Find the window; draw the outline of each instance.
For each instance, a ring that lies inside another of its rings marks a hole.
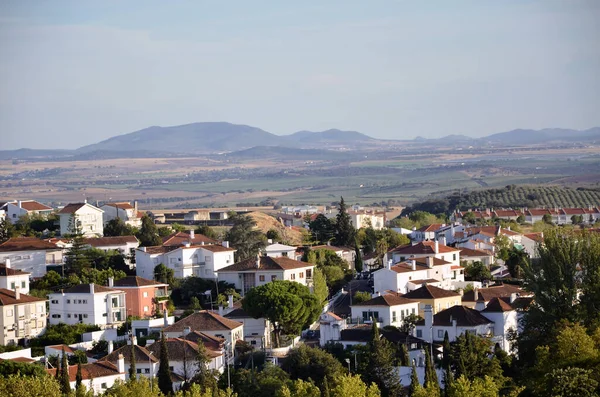
[[[453,254],[453,261],[456,261],[456,254]]]
[[[13,315],[13,311],[12,309],[8,309],[6,312],[6,316],[8,317],[12,317]]]
[[[363,319],[364,321],[368,321],[372,319],[376,320],[379,318],[379,314],[378,311],[363,311],[362,313]]]
[[[148,306],[144,306],[143,309],[144,312],[148,312],[149,311],[149,307]]]
[[[149,368],[145,368],[144,371],[144,373],[149,374],[150,373],[150,369]]]
[[[290,279],[293,280],[297,279],[296,278],[296,274],[294,273],[293,273],[290,275]]]
[[[38,306],[38,312],[40,313],[44,313],[45,311],[45,304],[41,304],[39,305]]]
[[[438,338],[440,339],[444,338],[444,330],[438,330]]]
[[[422,332],[422,330],[417,330],[416,332],[416,336],[417,338],[421,338],[423,337]]]
[[[251,340],[251,345],[256,345],[256,340]]]
[[[101,386],[102,389],[107,389],[107,383],[102,383]]]
[[[83,304],[87,304],[87,300],[84,299],[83,302]]]
[[[169,369],[171,372],[175,369],[174,368],[173,366],[170,366]]]
[[[88,314],[83,314],[83,318],[88,318]]]
[[[146,298],[148,297],[148,292],[143,292],[143,297]]]
[[[137,374],[141,374],[142,373],[142,369],[137,368],[136,371]]]
[[[27,282],[23,281],[21,283],[21,288],[26,288],[26,283]]]
[[[11,289],[14,290],[16,289],[16,285],[15,282],[12,282],[11,285]]]
[[[58,304],[59,303],[58,300],[51,300],[51,304]]]
[[[396,311],[393,311],[392,314],[392,322],[396,322],[397,320],[397,316]],[[402,318],[403,316],[403,310],[402,312]]]
[[[107,317],[107,313],[103,313],[103,317]]]
[[[59,314],[54,314],[53,313],[52,318],[61,318],[61,315]]]
[[[260,282],[264,282],[265,280],[265,276],[263,275],[259,275],[259,280]]]
[[[415,313],[415,307],[414,309],[413,307],[411,312],[413,315],[417,313]]]
[[[67,318],[71,318],[71,314],[67,314]]]
[[[276,275],[272,275],[271,277],[271,281],[275,281],[277,278],[277,276]]]
[[[82,304],[82,300],[80,298],[77,302],[78,304]]]
[[[302,272],[299,273],[299,278],[302,278],[300,279],[304,278],[304,273]]]
[[[29,255],[23,255],[22,258],[25,259],[31,259],[31,256]]]
[[[306,272],[306,277],[308,278],[312,278],[312,269],[307,269]]]

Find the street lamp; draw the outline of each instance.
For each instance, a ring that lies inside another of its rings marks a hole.
[[[351,373],[350,364],[350,360],[351,359],[347,358],[344,360],[347,362],[348,366],[349,375]]]

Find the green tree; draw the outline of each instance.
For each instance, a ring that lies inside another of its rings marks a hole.
[[[523,276],[523,269],[527,264],[529,260],[527,253],[525,251],[517,249],[515,246],[509,252],[508,258],[505,263],[511,275],[511,277],[521,279]]]
[[[314,322],[318,317],[322,308],[321,304],[306,286],[296,282],[280,280],[271,282],[254,288],[247,292],[243,301],[243,309],[255,318],[267,318],[274,326],[275,345],[279,348],[279,337],[282,333],[298,335],[302,328]]]
[[[444,332],[443,349],[442,368],[445,369],[449,368],[450,365],[451,353],[452,348],[449,340],[449,336],[447,331]]]
[[[71,231],[70,238],[71,246],[67,251],[65,255],[65,265],[68,272],[81,273],[85,269],[90,268],[92,264],[87,253],[88,247],[84,235],[81,230],[80,223],[74,215],[71,215],[69,222],[69,230]]]
[[[260,230],[256,229],[256,222],[250,216],[244,215],[237,215],[232,218],[233,222],[233,225],[226,235],[226,240],[237,250],[235,255],[237,262],[256,257],[259,253],[266,245],[266,238]]]
[[[354,236],[356,231],[353,226],[349,215],[347,211],[346,205],[342,196],[338,206],[338,214],[336,215],[335,232],[335,242],[336,246],[349,247],[354,243]]]
[[[334,225],[331,220],[322,214],[318,214],[313,221],[309,222],[309,227],[311,234],[313,240],[318,243],[323,243],[325,244],[331,241],[335,238],[335,233],[336,233]]]
[[[418,394],[422,388],[422,386],[420,383],[417,373],[416,367],[413,363],[412,367],[411,376],[411,381],[409,389],[409,396],[414,396]]]
[[[69,368],[67,357],[64,347],[63,347],[61,355],[60,374],[59,378],[60,382],[60,387],[63,394],[68,395],[71,391],[70,385]]]
[[[357,291],[352,298],[352,303],[354,304],[358,304],[369,300],[372,298],[370,293],[369,292],[361,291]]]
[[[129,379],[134,381],[137,380],[136,361],[135,347],[136,346],[132,345],[130,351],[130,355],[129,359],[130,363],[129,370]]]
[[[163,264],[162,263],[158,265],[157,265],[154,270],[154,279],[162,283],[173,284],[174,280],[174,270],[167,267]]]
[[[456,377],[464,376],[470,380],[477,378],[482,378],[485,376],[489,376],[501,383],[505,381],[499,361],[492,354],[491,343],[488,339],[468,333],[464,333],[457,337],[455,342],[452,346],[452,352],[450,356],[450,364],[455,373]]]
[[[275,397],[321,397],[321,393],[318,387],[309,381],[303,381],[301,378],[296,380],[290,381],[286,384],[280,389],[276,392]]]
[[[327,282],[325,276],[321,270],[317,268],[313,268],[313,288],[314,294],[321,305],[327,300],[329,293]]]
[[[163,332],[161,336],[160,347],[160,360],[158,372],[158,385],[161,391],[165,394],[170,394],[173,390],[173,386],[171,378],[171,372],[169,366],[168,350],[164,333]]]
[[[332,397],[379,397],[381,394],[376,384],[373,383],[370,385],[365,384],[359,375],[344,374],[337,377],[335,381],[336,386],[331,390],[330,395]]]
[[[430,354],[429,349],[425,349],[425,373],[424,384],[426,389],[431,390],[437,390],[439,394],[439,386],[438,379],[433,360]]]
[[[4,218],[0,220],[0,244],[8,240],[9,238],[16,237],[16,233],[15,229],[13,225],[8,219]]]
[[[389,341],[380,337],[377,321],[373,321],[372,334],[372,338],[369,344],[369,351],[368,368],[367,372],[364,376],[366,381],[376,383],[382,394],[385,397],[398,395],[400,391],[400,381],[398,373],[394,365],[394,350]]]
[[[542,222],[544,222],[546,224],[551,225],[553,224],[553,220],[551,215],[549,214],[544,214],[542,218]]]
[[[291,350],[287,358],[282,367],[293,379],[300,379],[308,381],[310,378],[320,388],[324,387],[324,379],[327,378],[330,384],[334,383],[335,378],[342,375],[346,372],[344,368],[339,361],[330,354],[318,348],[309,347],[305,345],[302,345],[297,348]]]
[[[159,236],[158,230],[156,225],[152,219],[147,215],[142,216],[142,224],[140,229],[136,236],[140,242],[140,246],[156,246],[161,245],[162,242]]]
[[[400,354],[400,365],[403,366],[411,366],[409,352],[406,344],[401,343],[399,352]]]
[[[272,228],[267,231],[266,236],[267,238],[272,240],[275,243],[279,241],[280,241],[281,237],[277,229]]]
[[[584,221],[584,219],[582,215],[573,215],[571,218],[572,224],[574,225],[578,225],[583,223]]]
[[[479,281],[482,282],[486,280],[491,280],[492,276],[490,271],[488,267],[480,261],[475,261],[475,262],[467,264],[465,268],[465,278],[469,280]]]
[[[133,383],[132,381],[124,382],[118,379],[113,386],[105,392],[104,397],[165,397],[158,386],[156,378],[150,379],[143,376]],[[184,397],[215,397],[211,395],[208,396],[195,394],[197,395],[188,395]],[[177,397],[183,397],[179,393]]]
[[[210,370],[208,366],[211,360],[204,344],[200,340],[198,343],[198,352],[195,360],[197,368],[196,372],[191,381],[191,383],[199,386],[202,391],[213,390],[218,390],[217,377],[218,374],[214,371]]]
[[[14,374],[0,377],[0,396],[21,397],[62,397],[63,395],[60,385],[57,380],[47,375],[37,376],[24,376]]]
[[[78,389],[81,387],[83,378],[82,375],[82,367],[80,362],[77,363],[76,382],[76,389]]]
[[[462,376],[455,380],[450,387],[449,394],[450,397],[495,397],[499,396],[499,389],[494,379],[488,376],[471,380],[464,376]]]
[[[194,310],[194,311],[202,309],[202,307],[198,298],[199,297],[193,296],[190,300],[190,309]]]
[[[547,385],[547,395],[555,397],[570,397],[574,396],[583,397],[597,397],[598,382],[595,378],[593,371],[580,368],[567,367],[563,369],[556,369],[546,375]]]
[[[135,230],[130,226],[126,224],[123,220],[119,218],[115,218],[107,222],[103,229],[103,233],[105,237],[108,236],[129,236],[135,234]]]
[[[214,229],[207,225],[199,225],[195,230],[196,234],[200,234],[212,239],[217,239],[218,237],[217,233],[214,230]]]
[[[363,271],[363,262],[362,255],[359,248],[358,241],[355,240],[355,256],[354,267],[355,271],[359,273]]]

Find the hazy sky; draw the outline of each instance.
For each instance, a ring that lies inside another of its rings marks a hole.
[[[584,129],[600,125],[600,1],[557,0],[449,1],[258,1],[148,1],[41,1],[3,0],[0,5],[0,149],[30,148],[74,148],[153,125],[176,125],[199,121],[225,121],[255,126],[277,134],[333,128],[356,130],[380,138],[440,137],[451,133],[478,136],[519,128],[559,127]]]

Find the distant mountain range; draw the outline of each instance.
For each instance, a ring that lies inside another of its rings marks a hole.
[[[199,122],[190,124],[167,127],[152,126],[141,130],[117,136],[74,150],[39,150],[23,149],[8,151],[0,151],[0,159],[18,159],[40,157],[71,158],[113,158],[126,155],[130,157],[228,153],[242,151],[257,147],[262,147],[261,151],[267,152],[266,147],[278,147],[300,149],[355,149],[376,148],[386,142],[393,143],[393,140],[380,140],[356,131],[344,131],[333,129],[319,132],[301,131],[288,135],[276,135],[256,127],[220,122]],[[449,135],[443,138],[429,139],[418,137],[411,141],[403,140],[415,145],[450,144],[488,145],[493,144],[511,145],[534,144],[557,142],[583,142],[600,141],[600,126],[583,131],[568,129],[516,130],[494,134],[481,138],[473,138],[462,135]],[[320,157],[322,153],[312,152],[311,156]],[[256,154],[251,151],[243,155]]]

